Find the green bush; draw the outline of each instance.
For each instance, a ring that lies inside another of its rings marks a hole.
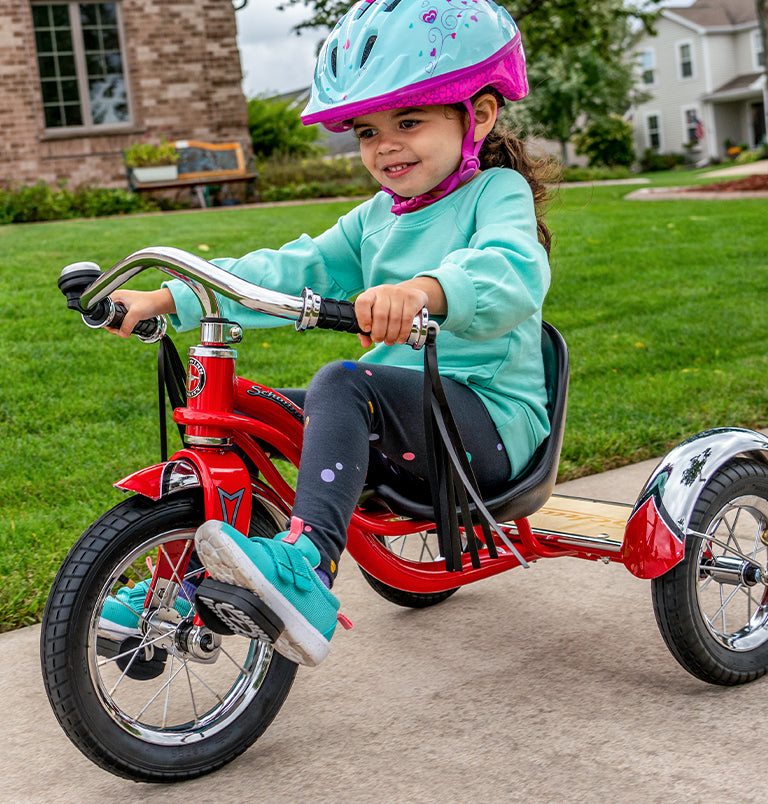
[[[380,188],[365,168],[359,158],[338,157],[334,158],[316,158],[304,159],[284,154],[278,154],[258,165],[260,200],[270,202],[288,200],[327,197],[371,195]]]
[[[601,166],[614,167],[621,166],[630,168],[635,160],[633,126],[616,114],[611,114],[593,121],[575,139],[576,153],[588,156],[588,163],[590,167]]]
[[[651,172],[673,170],[678,167],[683,166],[687,163],[687,158],[685,154],[669,153],[665,154],[661,154],[654,149],[646,149],[640,162],[642,172]]]
[[[318,126],[303,126],[299,110],[288,102],[261,97],[257,97],[248,101],[249,130],[251,135],[254,153],[257,158],[268,158],[277,153],[289,154],[301,157],[317,153],[320,149],[316,142],[318,135]]]
[[[18,186],[0,190],[0,224],[35,222],[88,217],[97,217],[181,208],[185,205],[160,198],[151,198],[131,193],[126,190],[83,186],[71,192],[62,184],[57,188],[52,188],[43,181],[31,186]]]
[[[757,161],[761,158],[761,154],[757,151],[745,150],[740,152],[734,161],[737,164],[747,164],[752,163]]]
[[[631,175],[629,169],[625,167],[617,167],[613,168],[605,167],[586,167],[570,166],[562,169],[562,181],[569,182],[581,182],[622,179],[627,178]]]

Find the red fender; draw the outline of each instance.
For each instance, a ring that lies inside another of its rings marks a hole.
[[[657,497],[649,496],[643,504],[636,508],[626,526],[622,550],[622,560],[629,571],[637,577],[644,579],[652,579],[660,576],[680,562],[684,558],[685,542],[666,521],[657,504]]]
[[[154,500],[186,488],[203,487],[206,519],[220,520],[232,525],[243,534],[248,535],[251,515],[251,483],[249,473],[242,460],[236,453],[228,451],[195,451],[182,449],[171,457],[167,462],[144,468],[116,482],[114,486],[122,490],[135,492]]]

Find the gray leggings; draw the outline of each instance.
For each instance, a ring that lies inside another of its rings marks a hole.
[[[332,579],[336,574],[340,555],[346,543],[346,531],[355,507],[365,486],[374,486],[384,482],[408,490],[424,485],[428,472],[422,409],[423,377],[422,371],[353,361],[337,361],[324,366],[313,378],[307,390],[292,389],[280,391],[305,410],[305,431],[293,515],[303,520],[306,532],[322,554],[320,568]],[[443,385],[480,487],[488,494],[509,481],[511,466],[494,424],[480,398],[465,385],[443,377]]]

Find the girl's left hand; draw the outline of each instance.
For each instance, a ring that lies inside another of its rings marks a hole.
[[[395,285],[381,285],[370,288],[359,295],[355,302],[355,311],[359,326],[364,332],[357,337],[366,349],[375,343],[383,342],[390,346],[396,343],[404,343],[410,334],[414,318],[424,307],[428,307],[430,314],[445,314],[446,304],[445,296],[439,282],[431,277],[417,277]]]

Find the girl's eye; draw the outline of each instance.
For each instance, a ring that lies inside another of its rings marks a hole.
[[[401,121],[401,127],[405,129],[410,129],[418,125],[419,121],[417,120],[406,119]]]
[[[368,139],[376,135],[376,130],[371,128],[365,128],[363,129],[359,129],[355,132],[359,140],[363,140]]]

